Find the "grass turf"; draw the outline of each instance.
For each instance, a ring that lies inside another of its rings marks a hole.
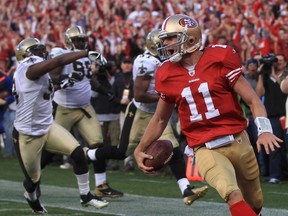
[[[111,171],[107,173],[108,179],[112,187],[126,193],[145,196],[149,196],[173,198],[181,198],[179,189],[173,176],[170,175],[166,176],[155,176],[147,175],[137,170],[132,173],[126,173],[122,171]],[[265,208],[288,209],[287,203],[288,193],[288,182],[284,180],[281,184],[273,185],[266,183],[266,179],[261,178],[261,182],[264,196],[264,204]],[[71,170],[62,170],[57,167],[51,166],[47,166],[43,172],[41,183],[44,185],[54,185],[62,187],[77,188],[76,180]],[[0,159],[0,180],[7,180],[15,182],[22,182],[23,176],[16,158],[9,159]],[[2,199],[0,202],[0,215],[32,215],[30,210],[25,202],[22,203],[12,202],[7,199],[7,201]],[[49,212],[55,212],[57,213],[52,215],[92,215],[94,213],[85,212],[85,214],[81,211],[65,209],[53,208],[49,207]],[[217,202],[224,203],[214,189],[210,188],[207,194],[201,201]],[[91,166],[90,177],[91,189],[94,189],[94,179],[92,173],[92,168]],[[203,183],[196,182],[191,184],[202,187]],[[102,215],[101,213],[96,215]]]

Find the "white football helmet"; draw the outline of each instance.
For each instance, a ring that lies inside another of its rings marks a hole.
[[[87,49],[88,43],[88,38],[86,34],[84,29],[80,26],[74,26],[69,28],[68,28],[65,33],[65,45],[67,49],[71,50],[80,49],[78,50],[83,50]]]
[[[196,20],[186,15],[180,14],[172,15],[165,19],[162,25],[161,30],[158,35],[160,39],[161,43],[161,47],[157,49],[158,54],[162,61],[168,59],[172,62],[176,62],[180,61],[183,55],[187,53],[192,53],[200,48],[202,44],[202,35],[200,27]],[[173,36],[177,36],[177,40],[175,43],[167,45],[163,44],[164,39]],[[176,46],[176,51],[175,49]]]
[[[151,54],[155,56],[157,56],[157,50],[160,46],[160,40],[158,36],[158,35],[160,31],[160,29],[155,29],[157,30],[153,30],[147,34],[146,41],[145,40],[146,47]]]
[[[33,55],[41,57],[46,59],[48,55],[48,53],[44,44],[40,42],[37,38],[27,38],[23,40],[16,46],[15,52],[16,58],[19,63],[25,58]]]

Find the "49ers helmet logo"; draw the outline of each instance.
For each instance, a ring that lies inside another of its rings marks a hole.
[[[197,27],[198,23],[197,25],[197,21],[196,23],[195,20],[187,18],[183,18],[179,20],[179,24],[184,27],[187,25],[188,28],[192,28]]]

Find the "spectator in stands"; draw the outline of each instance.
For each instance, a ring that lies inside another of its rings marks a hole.
[[[248,105],[241,99],[241,104],[244,115],[245,118],[246,116],[248,126],[247,126],[246,130],[248,134],[251,144],[253,148],[258,161],[260,172],[263,176],[269,175],[268,174],[268,167],[266,161],[267,155],[262,152],[258,153],[256,143],[258,135],[257,132],[257,128],[254,122],[254,119],[251,111]],[[259,64],[258,60],[254,58],[250,58],[246,63],[244,76],[246,79],[250,84],[256,92],[256,88],[259,74],[258,73],[258,68]]]
[[[267,111],[267,115],[271,123],[273,129],[273,133],[285,142],[279,144],[282,146],[269,154],[269,183],[274,184],[278,184],[283,177],[283,152],[285,152],[285,143],[288,142],[288,136],[284,130],[281,125],[280,118],[285,115],[285,104],[287,96],[281,91],[280,86],[280,78],[284,71],[287,64],[286,59],[284,55],[279,53],[274,56],[270,57],[265,56],[264,58],[260,59],[261,64],[259,68],[260,74],[257,84],[256,91],[259,97],[265,96],[264,103]]]
[[[102,129],[103,141],[104,146],[107,145],[118,146],[119,142],[120,134],[120,104],[115,103],[110,99],[113,99],[101,94],[94,92],[92,94],[91,104],[95,110],[97,119],[100,123]],[[97,73],[97,79],[102,86],[108,90],[112,92],[112,87],[115,81],[116,64],[112,61],[111,61]],[[119,161],[115,160],[109,160],[106,169],[109,170],[119,170]]]
[[[133,89],[133,76],[132,72],[133,64],[133,60],[129,57],[125,56],[121,61],[121,70],[117,76],[117,77],[113,85],[113,93],[115,97],[113,101],[118,104],[120,105],[121,112],[120,113],[120,126],[122,129],[124,119],[125,117],[125,111],[127,106],[134,96]]]
[[[0,69],[0,136],[1,148],[7,147],[5,142],[6,138],[6,134],[7,132],[4,123],[4,116],[7,108],[14,100],[14,98],[12,94],[12,87],[13,83],[12,79],[8,76],[2,71]]]

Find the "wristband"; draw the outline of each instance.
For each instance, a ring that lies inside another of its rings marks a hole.
[[[269,119],[265,117],[256,117],[254,121],[256,126],[257,126],[258,134],[258,136],[265,132],[268,132],[273,133],[272,127]]]

